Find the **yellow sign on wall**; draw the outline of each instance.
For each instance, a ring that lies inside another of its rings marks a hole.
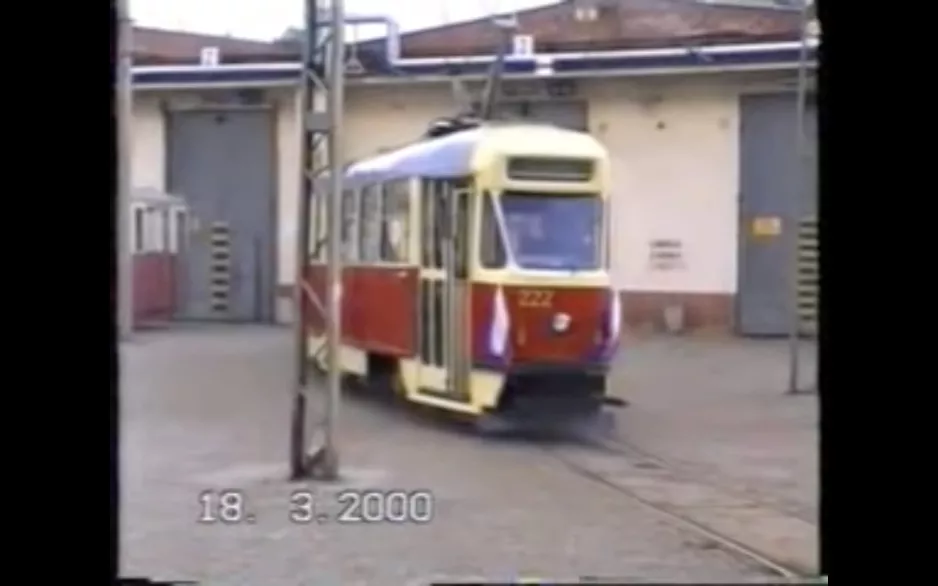
[[[772,216],[767,216],[763,217],[757,217],[752,220],[751,227],[751,232],[754,237],[766,238],[779,236],[782,231],[782,221],[780,217]]]

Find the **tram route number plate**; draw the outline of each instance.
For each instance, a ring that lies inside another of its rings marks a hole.
[[[780,235],[782,231],[782,221],[780,217],[774,216],[764,216],[754,218],[751,223],[751,233],[754,237],[761,238],[767,238],[776,237]]]
[[[525,289],[519,292],[518,297],[518,306],[528,308],[552,308],[554,295],[553,291],[547,290]]]

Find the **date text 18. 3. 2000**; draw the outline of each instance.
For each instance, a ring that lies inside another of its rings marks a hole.
[[[323,523],[358,524],[390,523],[395,524],[426,524],[433,520],[434,512],[434,498],[432,492],[425,490],[386,490],[348,489],[336,492],[321,492],[308,489],[299,489],[290,493],[287,504],[287,515],[290,522],[298,524]],[[199,522],[205,524],[223,524],[228,525],[257,523],[261,515],[271,514],[260,507],[255,512],[243,490],[206,490],[199,494]]]

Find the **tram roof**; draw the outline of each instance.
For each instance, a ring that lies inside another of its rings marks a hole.
[[[414,177],[437,179],[455,178],[470,175],[486,165],[494,156],[505,155],[530,156],[604,157],[606,151],[597,140],[587,134],[551,126],[514,123],[506,126],[486,126],[461,131],[441,137],[418,142],[393,151],[354,163],[346,169],[346,180],[354,186]]]

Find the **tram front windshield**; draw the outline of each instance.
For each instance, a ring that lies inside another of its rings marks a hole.
[[[601,251],[603,202],[596,194],[541,194],[521,192],[505,192],[493,202],[501,213],[503,229],[485,230],[489,234],[503,236],[500,248],[504,247],[511,251],[511,255],[520,268],[543,270],[594,270],[602,267]],[[485,214],[485,222],[499,222],[492,214]]]

